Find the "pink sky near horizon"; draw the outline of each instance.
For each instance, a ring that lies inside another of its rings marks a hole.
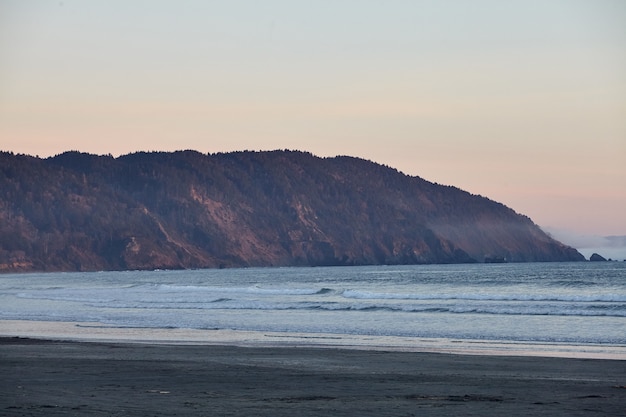
[[[348,155],[369,159],[440,184],[452,185],[503,203],[547,229],[587,235],[626,235],[626,2],[615,0],[494,1],[318,1],[147,2],[15,1],[0,0],[0,149],[45,157],[69,150],[118,155],[137,151],[194,149],[204,153],[243,150],[297,149],[323,156]]]

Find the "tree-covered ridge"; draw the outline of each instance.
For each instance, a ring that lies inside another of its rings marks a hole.
[[[527,218],[498,203],[453,187],[438,185],[365,160],[351,157],[319,158],[309,153],[290,151],[220,153],[207,155],[192,151],[135,153],[119,157],[99,156],[72,151],[46,159],[0,152],[0,271],[185,268],[287,265],[340,265],[481,262],[487,257],[501,257],[511,261],[555,261],[584,259],[578,252],[550,238]]]

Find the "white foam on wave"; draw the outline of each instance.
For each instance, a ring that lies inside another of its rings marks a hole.
[[[413,313],[430,312],[461,314],[533,315],[570,316],[605,316],[626,317],[626,305],[622,300],[626,297],[621,295],[592,295],[526,296],[498,294],[460,292],[447,294],[376,292],[351,289],[338,291],[329,288],[245,287],[214,287],[155,284],[130,287],[116,288],[70,288],[38,289],[15,294],[18,298],[79,303],[85,306],[110,309],[215,310],[315,310],[338,311],[381,311]]]
[[[442,293],[392,293],[376,292],[356,290],[346,290],[342,292],[342,296],[346,298],[372,300],[378,299],[401,300],[463,300],[486,301],[526,301],[579,302],[626,302],[626,295],[612,294],[580,295],[526,295],[511,293],[513,294],[475,293],[458,292]]]
[[[257,286],[239,287],[188,286],[164,284],[149,284],[136,286],[122,287],[80,288],[65,288],[61,287],[46,289],[37,289],[26,292],[19,292],[15,295],[20,298],[101,303],[111,303],[121,300],[131,300],[149,303],[169,300],[173,302],[189,302],[194,300],[209,302],[229,298],[224,295],[248,295],[252,294],[260,295],[297,296],[324,294],[333,291],[327,288],[269,288]]]
[[[261,294],[264,295],[310,295],[323,293],[329,290],[325,288],[269,288],[256,285],[245,287],[222,287],[200,286],[187,286],[164,284],[157,285],[158,290],[177,292],[192,293],[196,292],[223,293]]]

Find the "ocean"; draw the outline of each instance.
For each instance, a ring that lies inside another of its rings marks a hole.
[[[499,346],[504,349],[534,351],[545,349],[579,352],[598,350],[606,357],[626,355],[626,262],[580,262],[576,263],[531,263],[293,268],[262,268],[207,270],[0,274],[0,334],[4,321],[19,320],[42,322],[87,322],[111,328],[136,329],[230,330],[261,332],[279,332],[286,335],[319,335],[360,338],[361,343],[393,344],[400,340],[403,346],[444,340],[444,346]]]

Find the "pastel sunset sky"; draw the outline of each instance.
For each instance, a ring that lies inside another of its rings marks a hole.
[[[193,149],[208,153],[238,150],[298,149],[322,156],[349,155],[365,158],[441,184],[451,185],[500,201],[549,230],[592,235],[626,235],[626,0],[379,0],[152,1],[0,0],[0,150],[46,157],[69,150],[118,155],[137,151]]]

